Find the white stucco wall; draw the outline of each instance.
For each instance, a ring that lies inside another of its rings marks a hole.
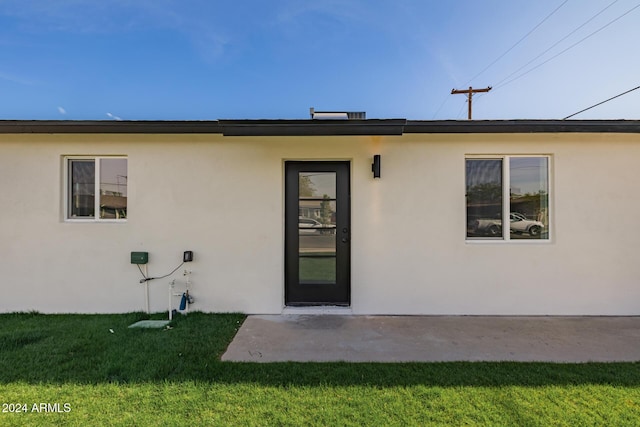
[[[636,197],[636,183],[640,182],[640,134],[557,134],[405,135],[401,137],[228,137],[216,135],[0,135],[0,281],[2,289],[0,311],[83,312],[123,312],[144,309],[144,294],[137,268],[130,264],[130,251],[150,252],[149,274],[155,276],[167,273],[181,262],[183,250],[194,250],[195,262],[184,266],[192,270],[194,309],[206,311],[240,311],[248,313],[281,313],[284,300],[284,160],[351,160],[351,278],[352,309],[355,314],[415,314],[640,315],[640,268],[636,232],[640,204]],[[551,156],[551,239],[547,242],[465,242],[465,154],[547,154]],[[63,220],[63,175],[65,155],[126,155],[128,159],[128,220],[124,223],[74,223]],[[168,279],[150,282],[151,307],[154,312],[166,309]],[[382,154],[382,179],[373,180],[370,168],[372,154]]]

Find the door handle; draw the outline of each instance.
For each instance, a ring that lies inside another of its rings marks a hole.
[[[342,232],[344,235],[345,236],[341,238],[342,243],[347,243],[349,240],[348,233],[349,231],[347,227],[344,227],[342,230]]]

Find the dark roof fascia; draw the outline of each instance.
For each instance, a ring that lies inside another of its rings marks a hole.
[[[418,121],[408,120],[403,133],[441,134],[446,133],[640,133],[640,120],[492,120],[480,121],[472,120],[456,121],[452,120],[438,121]]]
[[[429,134],[510,133],[640,133],[640,120],[494,120],[478,121],[460,120],[426,121],[399,119],[367,119],[365,120],[230,120],[208,121],[86,121],[0,120],[0,134],[192,134],[221,134],[227,136],[321,136]]]
[[[224,136],[324,136],[359,135],[402,135],[407,119],[379,119],[357,120],[330,120],[325,119],[321,120],[219,120]]]
[[[222,134],[226,136],[277,136],[364,135],[402,135],[406,119],[389,119],[385,120],[372,119],[368,120],[229,120],[207,121],[56,121],[0,120],[0,134],[23,134],[27,133],[42,134],[198,134]]]
[[[32,121],[24,120],[0,120],[0,134],[23,134],[27,133],[42,134],[160,134],[218,134],[223,133],[218,121],[99,121],[54,121],[36,120]]]

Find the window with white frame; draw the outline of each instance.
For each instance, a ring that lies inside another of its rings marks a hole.
[[[127,157],[119,157],[83,156],[83,157],[66,157],[66,199],[66,219],[103,220],[125,220],[127,216]]]
[[[514,156],[504,155],[502,156],[467,156],[466,161],[466,211],[467,227],[466,236],[467,240],[549,240],[549,186],[550,156]]]

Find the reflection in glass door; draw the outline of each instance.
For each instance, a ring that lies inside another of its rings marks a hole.
[[[299,258],[298,263],[299,283],[318,283],[322,282],[335,284],[336,280],[336,182],[336,172],[298,172],[298,228],[299,246],[298,250]]]
[[[345,162],[286,162],[286,210],[285,214],[286,232],[285,240],[286,254],[286,303],[290,305],[315,305],[322,304],[349,305],[349,250],[350,246],[349,205],[349,164]]]

